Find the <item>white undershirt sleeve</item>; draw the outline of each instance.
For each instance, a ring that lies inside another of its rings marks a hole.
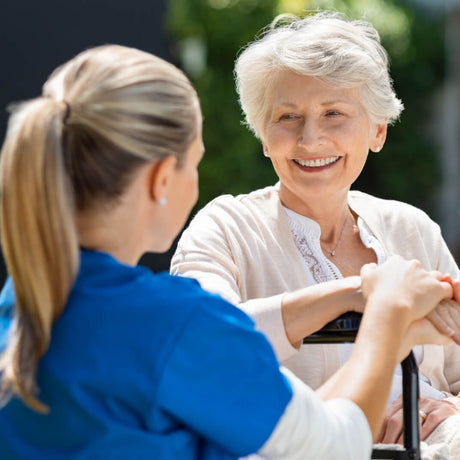
[[[326,401],[321,400],[316,394],[293,374],[285,368],[280,368],[290,382],[293,390],[293,396],[271,435],[259,451],[258,454],[267,459],[300,460],[314,459],[319,460],[367,460],[371,457],[372,445],[372,435],[365,415],[357,405],[348,399],[333,399]]]

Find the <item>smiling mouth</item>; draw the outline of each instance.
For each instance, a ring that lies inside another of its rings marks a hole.
[[[293,161],[301,166],[313,168],[317,167],[321,167],[325,166],[330,165],[338,161],[341,157],[339,156],[332,156],[332,157],[310,160],[302,160],[294,159]]]

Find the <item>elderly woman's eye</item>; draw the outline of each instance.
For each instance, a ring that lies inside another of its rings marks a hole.
[[[326,113],[326,116],[330,117],[342,115],[341,113],[337,111],[331,110]]]
[[[279,118],[279,120],[294,120],[300,118],[297,115],[288,113],[289,114],[282,114]]]

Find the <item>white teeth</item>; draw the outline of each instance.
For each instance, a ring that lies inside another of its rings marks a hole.
[[[299,160],[295,159],[294,161],[300,165],[307,167],[319,167],[331,164],[337,161],[340,157],[338,156],[332,156],[334,157],[330,157],[312,160]]]

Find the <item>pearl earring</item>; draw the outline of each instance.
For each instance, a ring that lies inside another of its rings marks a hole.
[[[167,198],[164,196],[160,198],[158,202],[158,205],[163,207],[164,206],[167,204]]]
[[[381,146],[377,146],[375,149],[375,153],[379,153],[381,150]]]

